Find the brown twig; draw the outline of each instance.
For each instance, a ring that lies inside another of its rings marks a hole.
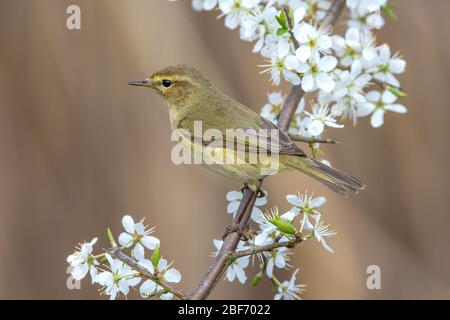
[[[288,241],[278,242],[266,245],[254,247],[250,249],[238,251],[236,252],[229,255],[235,259],[264,252],[268,252],[278,248],[286,247],[288,248],[292,248],[303,240],[300,234],[296,234],[294,238]]]
[[[236,249],[241,237],[239,231],[235,231],[228,234],[225,238],[222,247],[209,267],[207,272],[189,298],[195,300],[206,299],[219,281],[227,268],[230,254],[235,254]],[[286,99],[279,118],[278,123],[279,128],[283,130],[287,130],[297,107],[304,93],[300,86],[293,86],[289,94]],[[233,221],[233,225],[239,225],[241,233],[246,229],[257,194],[246,187],[243,193],[243,197],[236,215]],[[329,27],[335,23],[343,9],[345,4],[345,0],[335,0],[330,8],[328,13],[322,22],[322,27]]]
[[[298,142],[302,142],[310,144],[310,143],[333,144],[340,144],[341,142],[335,140],[329,139],[321,139],[307,138],[297,135],[289,134],[291,135],[289,135],[291,139]]]
[[[152,274],[146,269],[141,266],[138,262],[127,255],[121,251],[117,248],[112,248],[107,251],[111,256],[125,263],[130,266],[136,271],[146,278],[151,280],[168,292],[170,292],[180,299],[184,300],[188,299],[188,294],[174,287],[153,274]]]
[[[194,291],[189,298],[195,300],[203,299],[207,298],[220,279],[227,266],[228,255],[234,253],[240,240],[241,236],[237,231],[228,234],[225,238],[222,246],[217,255],[209,267],[207,272]],[[246,187],[243,193],[243,198],[233,221],[233,225],[239,225],[240,230],[245,230],[247,226],[256,198],[256,193]]]
[[[328,11],[326,15],[323,19],[321,23],[321,27],[323,28],[327,28],[333,26],[337,21],[343,10],[345,6],[345,0],[334,0]]]

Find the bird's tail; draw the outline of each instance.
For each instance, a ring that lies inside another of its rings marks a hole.
[[[318,161],[306,157],[290,156],[289,157],[288,165],[303,172],[326,186],[335,192],[346,195],[350,193],[358,193],[359,190],[363,190],[365,186],[362,182],[346,173],[331,167]]]

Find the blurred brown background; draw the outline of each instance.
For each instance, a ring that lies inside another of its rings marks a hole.
[[[161,237],[163,254],[173,260],[183,274],[182,287],[188,290],[193,288],[208,266],[213,239],[221,236],[230,219],[226,212],[225,192],[241,188],[238,184],[194,166],[175,166],[170,159],[171,146],[168,111],[152,92],[127,86],[127,81],[139,79],[164,66],[183,62],[196,66],[225,92],[257,110],[266,102],[266,92],[273,89],[265,76],[258,76],[260,56],[251,54],[251,45],[240,41],[237,33],[226,29],[213,13],[196,13],[190,9],[190,1],[140,0],[125,1],[117,0],[0,0],[0,7],[0,201],[0,298],[77,299],[98,297],[97,289],[84,280],[81,290],[67,290],[66,258],[77,242],[96,235],[104,240],[106,227],[110,226],[118,235],[122,214],[131,213],[135,218],[146,217],[149,224],[157,226],[157,236]],[[407,115],[388,114],[382,129],[372,129],[365,118],[355,129],[348,123],[346,129],[328,131],[330,137],[343,141],[343,145],[324,147],[334,165],[358,176],[369,185],[365,192],[349,199],[333,194],[301,174],[283,174],[266,181],[270,202],[288,210],[284,195],[308,189],[327,196],[326,218],[340,234],[329,242],[337,253],[329,254],[313,241],[298,246],[292,264],[301,268],[299,280],[309,286],[304,298],[371,298],[450,298],[449,165],[449,105],[450,45],[448,40],[450,1],[397,0],[393,3],[400,19],[379,33],[379,40],[400,51],[408,62],[407,71],[400,79],[409,96],[403,100],[409,111]],[[265,281],[262,290],[221,281],[213,298],[273,298],[269,284]],[[66,6],[80,4],[82,12],[82,30],[69,32],[65,27]],[[382,290],[366,289],[366,267],[373,264],[380,265],[382,274]],[[97,248],[108,245],[103,240]]]

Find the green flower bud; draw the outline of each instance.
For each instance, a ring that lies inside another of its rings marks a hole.
[[[262,278],[262,272],[258,272],[254,277],[251,282],[251,284],[254,288],[255,287],[261,282]]]
[[[112,233],[111,229],[109,228],[107,228],[107,235],[108,239],[112,246],[113,247],[117,247],[117,244]]]
[[[154,250],[151,258],[152,263],[156,268],[161,257],[160,253],[159,246],[156,246]]]
[[[398,88],[393,87],[389,86],[388,88],[388,92],[389,91],[395,95],[396,96],[402,98],[407,96],[407,94]]]

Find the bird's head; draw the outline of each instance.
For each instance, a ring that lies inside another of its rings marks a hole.
[[[149,88],[158,94],[171,104],[185,103],[191,100],[195,99],[195,97],[209,91],[211,87],[211,83],[201,75],[199,71],[192,67],[185,65],[177,65],[168,67],[167,67],[142,80],[129,82],[130,85]]]

